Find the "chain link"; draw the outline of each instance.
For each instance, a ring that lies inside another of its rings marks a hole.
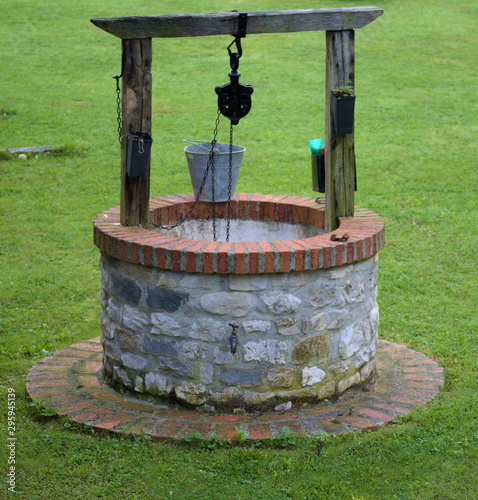
[[[232,187],[232,169],[233,147],[233,126],[232,121],[230,125],[229,144],[229,159],[228,182],[228,200],[227,204],[226,227],[226,242],[229,242],[230,232],[231,207]]]
[[[217,217],[215,195],[215,168],[214,155],[213,150],[216,143],[215,139],[217,134],[218,127],[220,116],[220,112],[218,108],[218,112],[215,125],[214,136],[214,143],[211,147],[210,157],[209,161],[211,168],[211,181],[212,211],[213,233],[213,241],[217,241]]]
[[[121,97],[121,91],[119,81],[122,76],[123,75],[118,75],[114,77],[112,77],[116,79],[116,94],[117,114],[118,136],[118,138],[121,145],[122,139],[122,120]]]

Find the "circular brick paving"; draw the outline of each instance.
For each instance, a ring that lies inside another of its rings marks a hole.
[[[239,429],[250,439],[262,439],[281,436],[285,426],[291,432],[301,435],[312,435],[321,433],[338,434],[359,430],[375,430],[399,417],[409,413],[417,406],[424,406],[437,395],[444,381],[443,369],[435,362],[424,355],[405,346],[380,340],[377,358],[379,379],[371,391],[343,397],[336,402],[323,402],[312,408],[257,415],[217,415],[177,409],[153,404],[122,395],[101,383],[97,375],[102,367],[102,348],[99,337],[71,345],[44,358],[32,367],[27,376],[27,391],[32,399],[68,418],[74,423],[103,432],[118,434],[142,435],[155,441],[184,438],[195,432],[201,433],[203,437],[234,440]]]

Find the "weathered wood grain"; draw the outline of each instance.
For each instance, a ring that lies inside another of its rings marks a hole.
[[[151,39],[122,40],[123,56],[122,101],[121,181],[121,196],[120,223],[125,226],[139,226],[149,228],[150,169],[149,164],[145,178],[131,178],[127,175],[126,162],[126,153],[127,141],[125,135],[129,132],[146,132],[151,134],[152,92],[151,64],[152,60],[152,43]]]
[[[354,86],[355,79],[354,74],[354,37],[355,33],[352,29],[345,31],[326,31],[326,131],[325,154],[326,194],[325,221],[325,232],[334,231],[339,225],[339,217],[352,217],[354,213],[355,156],[354,145],[354,134],[337,135],[334,130],[332,122],[331,91],[339,86],[350,85]]]
[[[218,35],[234,35],[237,31],[238,12],[227,13],[162,15],[154,16],[133,16],[113,18],[98,18],[90,20],[94,25],[122,39],[153,38],[188,37]],[[376,7],[356,7],[329,9],[312,9],[281,11],[266,11],[248,12],[247,34],[298,32],[305,31],[317,31],[321,30],[334,31],[357,29],[367,25],[381,15],[383,11]]]

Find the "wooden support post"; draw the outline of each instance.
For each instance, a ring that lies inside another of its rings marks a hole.
[[[355,157],[354,144],[354,134],[338,135],[334,132],[332,124],[331,91],[339,86],[354,85],[354,30],[346,30],[342,31],[326,31],[326,121],[325,160],[326,182],[325,231],[329,232],[335,230],[339,225],[339,217],[352,217],[354,213]]]
[[[151,64],[152,58],[152,40],[148,39],[122,39],[123,61],[122,94],[122,125],[121,158],[121,202],[120,223],[125,226],[140,226],[149,229],[150,166],[148,165],[145,178],[130,178],[127,173],[126,164],[127,141],[126,134],[134,132],[145,132],[151,134],[152,94]]]

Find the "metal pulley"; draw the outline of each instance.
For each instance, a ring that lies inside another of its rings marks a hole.
[[[230,83],[221,86],[217,86],[215,90],[218,96],[218,108],[222,115],[231,120],[231,125],[237,125],[240,119],[246,116],[249,112],[252,106],[251,95],[254,90],[252,86],[239,83],[240,72],[238,70],[239,64],[239,60],[242,55],[241,37],[246,37],[247,13],[240,13],[238,19],[238,33],[233,41],[227,48],[230,58],[230,64],[231,70],[229,73]],[[230,47],[236,43],[237,52],[233,52]]]

